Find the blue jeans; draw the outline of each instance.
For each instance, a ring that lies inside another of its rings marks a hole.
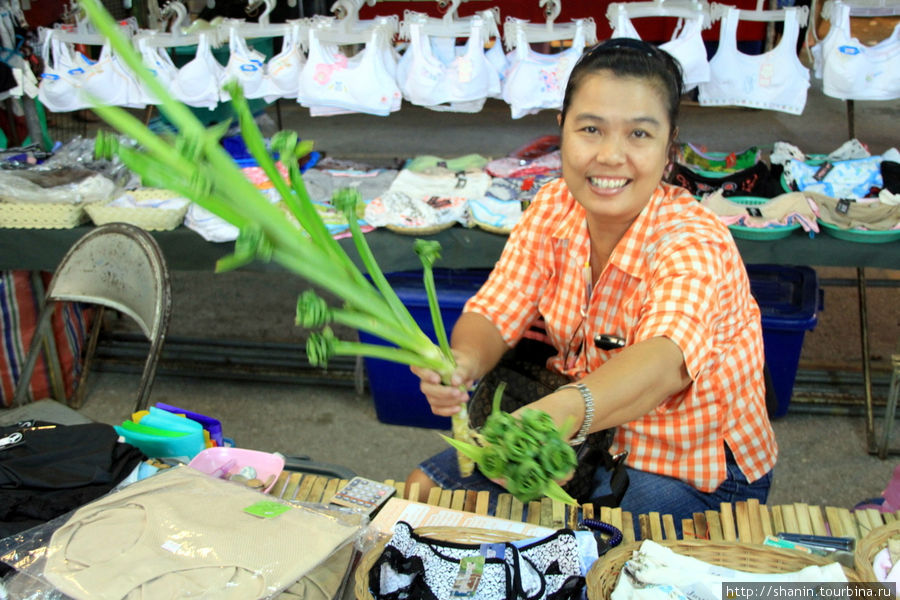
[[[730,449],[726,446],[727,477],[717,489],[708,493],[702,492],[686,482],[670,477],[625,467],[630,481],[620,506],[623,510],[632,513],[636,535],[640,533],[638,521],[638,515],[656,512],[673,515],[678,536],[681,536],[681,518],[692,518],[693,513],[719,509],[722,502],[735,502],[756,499],[762,503],[766,502],[772,478],[772,471],[750,484],[739,468]],[[422,462],[418,467],[443,489],[462,489],[491,492],[489,512],[494,513],[498,494],[508,491],[489,480],[476,470],[471,476],[463,478],[459,473],[455,450],[448,449]],[[595,474],[596,485],[592,496],[610,494],[609,481],[611,473],[601,466]]]

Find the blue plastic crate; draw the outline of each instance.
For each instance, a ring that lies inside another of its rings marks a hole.
[[[441,429],[450,429],[450,418],[434,415],[425,397],[419,389],[419,380],[406,365],[373,358],[364,358],[365,365],[378,419],[382,423]],[[435,269],[435,281],[438,300],[446,330],[449,335],[467,300],[476,293],[487,278],[490,270],[465,270]],[[421,328],[432,340],[436,341],[421,272],[417,271],[385,274],[389,282]],[[382,339],[360,331],[360,342],[391,345]]]
[[[765,356],[779,407],[771,417],[783,417],[788,411],[801,353],[805,332],[813,330],[817,322],[818,312],[822,307],[817,275],[811,267],[761,264],[747,265],[752,294],[760,305]]]

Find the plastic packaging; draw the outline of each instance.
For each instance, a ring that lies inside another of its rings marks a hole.
[[[352,511],[319,505],[301,505],[288,503],[232,482],[212,478],[186,466],[168,469],[111,493],[69,514],[0,542],[0,560],[16,569],[20,585],[42,594],[24,597],[59,598],[58,591],[75,600],[121,598],[137,588],[147,597],[158,597],[162,590],[178,590],[182,598],[194,593],[215,597],[218,588],[231,599],[272,598],[301,579],[346,546],[365,538],[368,518]]]

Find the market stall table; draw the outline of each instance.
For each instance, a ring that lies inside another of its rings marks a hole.
[[[900,242],[874,244],[842,240],[823,233],[813,237],[799,230],[784,238],[764,241],[740,239],[736,241],[745,263],[856,268],[859,306],[859,322],[866,414],[867,451],[875,454],[878,450],[875,440],[871,375],[869,361],[865,268],[900,269]],[[7,270],[15,269],[52,271],[69,247],[89,230],[90,225],[67,229],[0,229],[0,269]],[[501,253],[507,237],[475,228],[452,227],[427,237],[439,241],[442,246],[442,256],[437,267],[451,269],[491,268]],[[191,229],[180,227],[174,230],[152,232],[163,251],[170,270],[190,271],[195,270],[212,271],[217,260],[233,252],[233,243],[213,243],[207,241]],[[378,228],[365,236],[384,272],[413,271],[421,269],[421,264],[413,249],[413,237]],[[281,265],[257,261],[243,268],[259,271],[283,272]],[[341,245],[360,266],[352,241],[348,238],[340,241]]]

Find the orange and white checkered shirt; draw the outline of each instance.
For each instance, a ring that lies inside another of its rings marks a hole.
[[[509,345],[513,346],[539,317],[543,318],[549,342],[560,352],[548,362],[548,368],[581,379],[620,350],[605,351],[594,346],[593,337],[599,333],[614,334],[630,344],[660,336],[673,340],[681,349],[693,383],[640,419],[619,425],[612,451],[629,450],[627,463],[634,468],[677,478],[709,493],[726,478],[725,442],[730,447],[741,470],[751,483],[767,473],[774,464],[778,450],[766,410],[763,370],[764,357],[760,311],[751,294],[745,267],[728,228],[682,188],[662,183],[614,250],[589,298],[582,272],[591,254],[584,212],[560,178],[543,187],[513,230],[501,256],[485,285],[466,305],[464,310],[481,314],[493,322]],[[602,412],[602,393],[597,395],[597,410]]]

